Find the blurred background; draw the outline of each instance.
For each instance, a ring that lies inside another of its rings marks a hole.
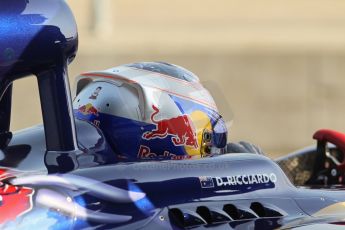
[[[197,74],[202,81],[212,82],[213,88],[217,88],[217,102],[223,110],[231,109],[234,115],[234,122],[231,128],[230,137],[232,141],[247,140],[258,145],[272,157],[283,155],[302,147],[313,144],[312,136],[315,131],[321,128],[329,128],[345,131],[345,13],[345,1],[341,0],[264,0],[260,1],[244,0],[174,0],[67,0],[75,14],[80,33],[80,43],[78,56],[70,67],[70,78],[72,87],[75,76],[83,72],[108,68],[121,64],[139,61],[165,61],[183,66]],[[32,94],[36,86],[34,78],[19,81],[14,88],[14,105],[12,129],[16,130],[41,122],[38,95]],[[226,98],[227,104],[218,98]]]

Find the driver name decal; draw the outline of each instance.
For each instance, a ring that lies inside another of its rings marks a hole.
[[[199,177],[200,184],[202,189],[212,190],[217,193],[227,193],[236,194],[245,193],[257,190],[265,189],[274,188],[277,181],[277,177],[275,173],[261,173],[263,174],[257,173],[259,174],[243,174],[230,176],[216,177],[203,176]]]
[[[274,183],[278,180],[277,179],[276,175],[273,173],[269,174],[259,174],[241,175],[222,177],[215,177],[217,187],[218,186],[223,186],[242,185],[248,185],[261,184],[265,184],[270,182]]]

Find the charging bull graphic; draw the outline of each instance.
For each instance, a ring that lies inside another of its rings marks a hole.
[[[158,138],[162,139],[167,137],[168,135],[172,137],[172,141],[174,145],[179,146],[185,145],[195,147],[193,148],[198,148],[198,143],[195,128],[192,121],[189,116],[185,114],[180,116],[169,119],[160,120],[160,121],[155,120],[155,117],[160,111],[156,106],[152,105],[154,111],[151,116],[151,121],[156,125],[156,129],[144,133],[143,138],[147,140]]]
[[[0,168],[0,225],[4,224],[9,221],[14,221],[18,217],[31,210],[32,208],[32,197],[34,190],[30,188],[24,187],[15,186],[1,182],[1,180],[11,177],[14,177],[6,170]]]
[[[84,115],[93,115],[98,116],[99,114],[98,115],[98,110],[90,103],[87,104],[82,106],[78,108],[78,111]]]

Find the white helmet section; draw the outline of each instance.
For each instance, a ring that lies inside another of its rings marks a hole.
[[[152,107],[153,105],[159,108],[161,112],[156,116],[158,120],[179,116],[181,112],[175,103],[171,98],[170,95],[189,100],[217,111],[216,105],[208,91],[201,85],[198,78],[193,79],[193,81],[187,81],[163,74],[126,66],[121,66],[98,72],[91,72],[83,74],[77,77],[76,82],[76,91],[77,96],[74,100],[73,105],[73,109],[78,109],[82,106],[88,105],[93,107],[98,112],[145,122],[152,123],[150,116],[154,111]]]
[[[141,120],[141,113],[139,107],[139,100],[138,93],[135,88],[128,85],[114,82],[109,82],[98,80],[90,84],[85,87],[80,93],[74,101],[73,105],[74,109],[79,109],[83,106],[87,105],[95,107],[95,111],[103,113],[121,117],[125,117],[134,120]]]

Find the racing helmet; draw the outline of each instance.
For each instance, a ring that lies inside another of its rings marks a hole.
[[[198,77],[191,72],[179,66],[161,62],[140,62],[120,66],[102,71],[92,72],[82,74],[76,78],[76,96],[73,102],[73,109],[76,118],[90,122],[101,129],[119,160],[130,161],[145,160],[182,159],[199,158],[223,153],[227,142],[227,130],[224,120],[218,111],[215,103],[211,95],[201,84]]]

